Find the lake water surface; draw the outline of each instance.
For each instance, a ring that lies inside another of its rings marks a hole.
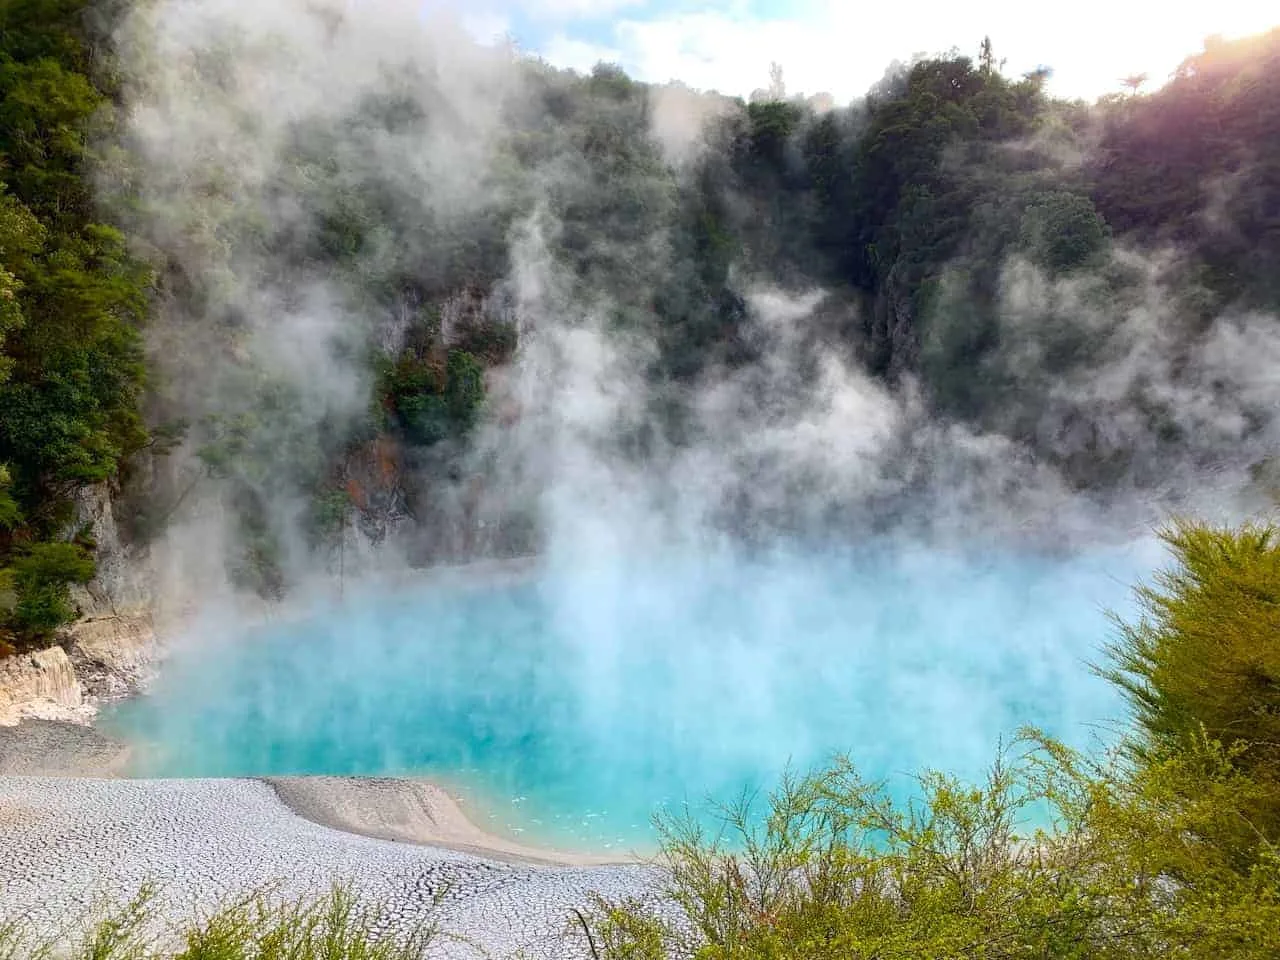
[[[887,545],[850,552],[775,552],[764,556],[650,557],[595,570],[550,563],[524,578],[458,586],[432,582],[354,593],[303,616],[178,649],[151,695],[120,705],[103,718],[105,727],[139,745],[136,774],[173,776],[296,774],[428,775],[442,778],[476,800],[488,826],[536,840],[581,848],[650,849],[654,812],[688,803],[705,812],[708,800],[733,801],[746,789],[768,788],[788,763],[803,768],[846,750],[867,774],[907,789],[907,776],[925,765],[977,777],[1001,738],[1030,722],[1081,746],[1103,735],[1121,711],[1116,695],[1086,667],[1112,633],[1105,611],[1132,612],[1130,589],[1157,557],[1146,545],[1059,557],[1013,552],[981,555]]]

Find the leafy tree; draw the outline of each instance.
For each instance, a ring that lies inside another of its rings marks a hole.
[[[1147,74],[1143,73],[1137,73],[1125,77],[1121,81],[1122,85],[1129,91],[1131,95],[1136,95],[1139,90],[1146,82],[1148,78]]]
[[[349,521],[352,504],[350,494],[344,489],[327,489],[316,495],[312,501],[311,531],[318,542],[329,543],[340,538]]]
[[[11,479],[7,469],[4,465],[0,463],[0,531],[12,531],[21,523],[22,517],[21,510],[12,496],[11,489]]]
[[[985,74],[990,74],[995,72],[997,68],[992,43],[989,36],[984,36],[980,46],[979,60],[980,70]]]
[[[446,365],[446,385],[444,398],[449,416],[457,431],[464,432],[474,424],[484,399],[483,369],[476,357],[464,350],[451,350]]]
[[[1108,228],[1088,196],[1059,190],[1036,196],[1030,203],[1022,220],[1020,240],[1035,261],[1056,275],[1095,263],[1108,238]]]
[[[1100,212],[1118,233],[1128,233],[1141,240],[1174,243],[1193,253],[1206,267],[1202,276],[1223,303],[1241,302],[1248,306],[1272,308],[1280,301],[1280,283],[1272,266],[1280,252],[1280,220],[1275,199],[1280,196],[1280,163],[1276,151],[1265,146],[1280,127],[1280,76],[1274,67],[1280,54],[1280,29],[1230,42],[1209,38],[1203,51],[1186,59],[1166,86],[1143,98],[1124,98],[1099,111],[1104,124],[1101,143],[1089,160],[1093,197]]]
[[[6,184],[0,183],[0,386],[9,380],[15,361],[5,353],[6,337],[19,331],[25,324],[22,308],[22,282],[14,271],[24,271],[33,255],[39,252],[43,244],[44,231],[39,222],[22,203],[9,195]]]

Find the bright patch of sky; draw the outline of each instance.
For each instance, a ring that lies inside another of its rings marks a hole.
[[[1217,33],[1229,38],[1280,26],[1276,5],[1249,0],[1130,2],[1123,0],[1077,0],[1068,4],[1038,4],[1020,0],[917,0],[905,4],[857,0],[440,0],[427,0],[428,5],[453,3],[474,35],[485,41],[508,35],[524,50],[563,67],[586,71],[601,60],[620,64],[634,78],[659,83],[675,79],[696,88],[743,96],[768,85],[770,63],[780,63],[789,94],[829,92],[841,103],[862,95],[894,60],[907,60],[915,53],[938,54],[954,48],[975,57],[982,37],[989,34],[1007,75],[1018,75],[1042,65],[1053,69],[1050,90],[1059,96],[1092,98],[1121,89],[1120,79],[1140,72],[1149,75],[1148,88],[1160,85],[1185,57],[1201,49],[1204,38]]]

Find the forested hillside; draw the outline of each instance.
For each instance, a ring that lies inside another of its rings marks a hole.
[[[210,497],[232,524],[223,564],[234,584],[277,597],[306,557],[332,564],[354,530],[367,543],[399,538],[414,563],[539,548],[538,496],[512,484],[500,510],[485,513],[503,433],[534,402],[503,377],[539,315],[587,318],[619,343],[643,343],[628,371],[648,386],[628,421],[607,432],[615,452],[635,462],[698,440],[704,385],[770,367],[771,351],[794,334],[806,347],[787,388],[819,376],[814,346],[921,402],[932,421],[1002,438],[1075,490],[1150,489],[1177,496],[1191,471],[1264,466],[1277,438],[1268,374],[1280,295],[1280,30],[1241,42],[1212,41],[1159,90],[1083,104],[1048,97],[1044,75],[1004,77],[990,48],[894,67],[862,102],[825,112],[775,86],[757,103],[637,83],[609,65],[582,77],[505,50],[391,50],[376,77],[325,79],[358,28],[323,3],[298,14],[296,51],[232,31],[213,4],[8,0],[0,10],[0,641],[43,637],[75,614],[67,585],[93,578],[92,544],[70,522],[70,503],[83,484],[110,483],[131,538],[142,543]],[[812,305],[783,340],[760,336],[751,292],[763,285]],[[725,499],[724,524],[789,526],[797,520],[748,489]],[[913,467],[869,510],[879,516],[921,481]],[[180,16],[209,18],[200,30],[169,30]],[[531,263],[546,273],[531,306]],[[670,133],[674,114],[698,135]],[[754,394],[777,389],[763,374]]]
[[[149,307],[150,279],[147,265],[129,255],[122,232],[106,223],[94,200],[90,144],[111,128],[115,84],[89,38],[97,27],[84,2],[15,2],[0,7],[0,579],[0,606],[11,631],[40,637],[75,615],[65,584],[90,580],[93,570],[91,547],[69,523],[68,501],[79,485],[118,479],[129,457],[149,441],[140,406],[145,378],[141,328]]]

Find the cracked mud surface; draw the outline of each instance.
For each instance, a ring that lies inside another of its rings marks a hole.
[[[362,896],[387,906],[387,923],[394,929],[434,920],[450,936],[434,940],[431,955],[454,958],[520,956],[558,958],[590,956],[581,933],[572,922],[572,907],[587,908],[592,891],[615,898],[649,893],[657,879],[653,868],[641,865],[546,866],[504,861],[459,851],[357,835],[316,824],[291,812],[268,783],[254,780],[122,780],[0,776],[0,913],[46,931],[61,928],[70,917],[82,915],[99,898],[127,899],[146,881],[155,881],[165,913],[177,921],[238,895],[276,883],[285,895],[321,894],[335,881],[351,882]]]

